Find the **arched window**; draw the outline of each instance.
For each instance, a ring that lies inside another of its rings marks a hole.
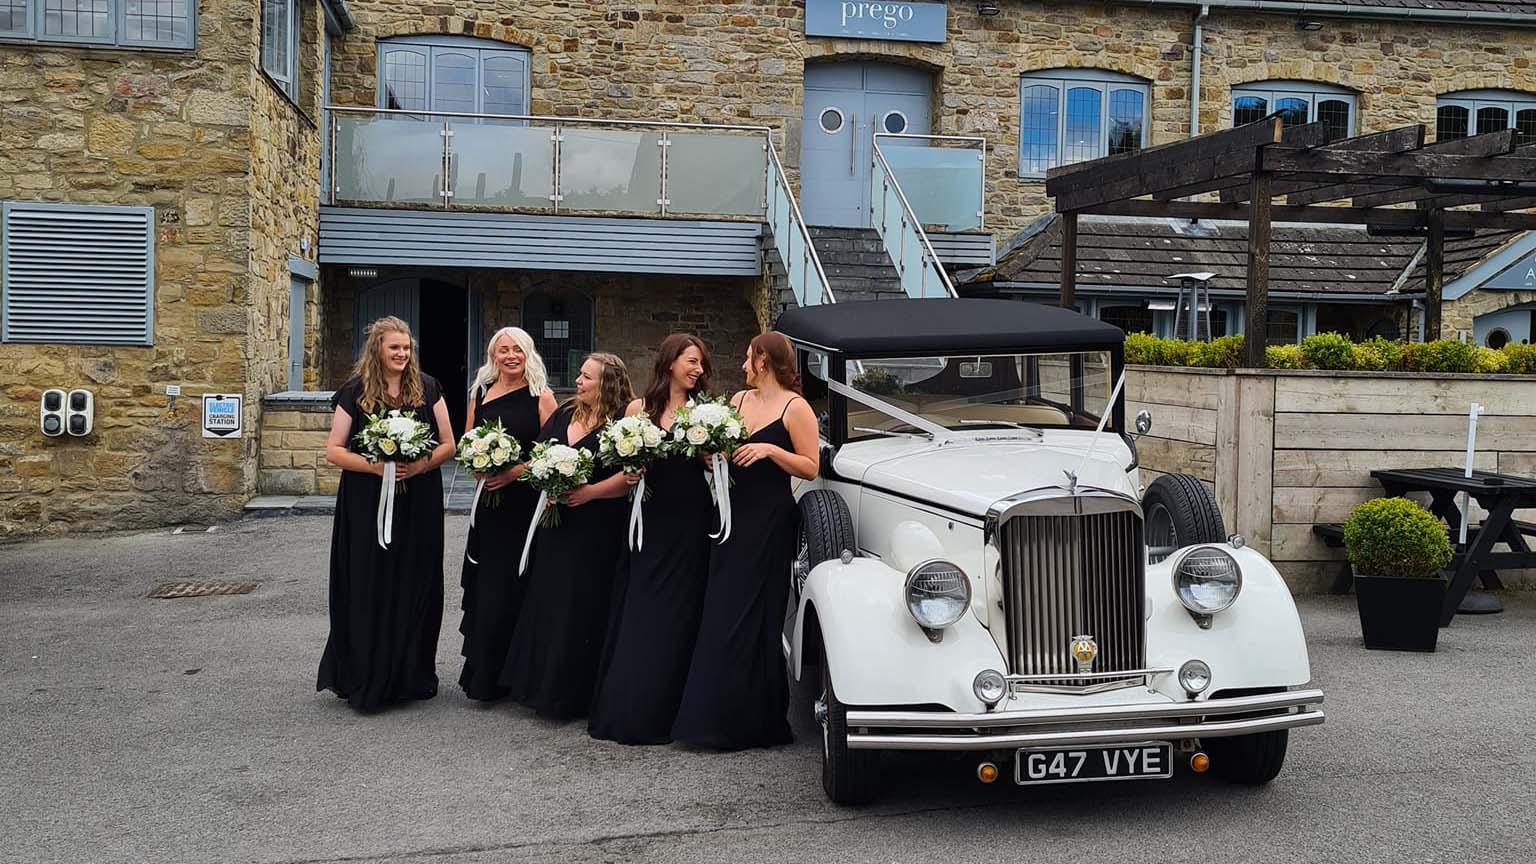
[[[1142,149],[1147,140],[1149,85],[1145,80],[1113,72],[1087,69],[1057,69],[1024,74],[1020,81],[1020,176],[1042,177],[1049,168]]]
[[[1279,114],[1285,127],[1313,122],[1326,122],[1331,140],[1354,135],[1357,97],[1349,91],[1337,86],[1316,82],[1275,80],[1249,83],[1232,88],[1233,126],[1239,126],[1254,122],[1272,114]]]
[[[1436,121],[1436,140],[1444,141],[1512,128],[1516,131],[1517,145],[1536,143],[1536,94],[1507,90],[1474,90],[1441,95],[1437,100]]]
[[[379,107],[412,110],[496,114],[528,114],[528,51],[493,41],[463,37],[441,36],[421,36],[386,39],[379,42]]]
[[[572,388],[583,359],[593,350],[594,310],[591,298],[575,290],[537,290],[525,295],[523,302],[523,327],[531,335],[547,369],[550,387]]]

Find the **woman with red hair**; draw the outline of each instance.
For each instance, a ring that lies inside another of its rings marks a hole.
[[[731,457],[729,496],[735,530],[712,550],[701,624],[673,734],[674,739],[700,746],[730,750],[786,744],[793,739],[787,719],[789,693],[780,635],[787,602],[799,520],[790,479],[812,480],[817,476],[818,426],[814,413],[801,394],[792,349],[787,337],[771,331],[752,339],[742,367],[749,387],[732,398],[750,431],[746,442]]]

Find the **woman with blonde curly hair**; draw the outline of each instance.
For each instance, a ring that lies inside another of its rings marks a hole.
[[[335,506],[330,556],[330,633],[319,668],[316,690],[330,689],[360,712],[370,713],[396,702],[430,698],[438,692],[435,659],[443,607],[443,495],[439,466],[454,455],[454,435],[438,381],[420,372],[414,340],[406,322],[392,316],[373,321],[353,375],[333,396],[333,420],[326,447],[326,462],[343,469]],[[397,481],[405,487],[395,500],[393,524],[387,546],[379,541],[377,514],[385,471],[383,462],[372,462],[363,456],[355,436],[370,416],[392,410],[429,425],[437,444],[426,459],[395,463]]]
[[[614,574],[624,548],[625,495],[636,478],[613,467],[598,466],[588,483],[571,491],[557,503],[558,520],[550,520],[537,529],[526,574],[526,590],[501,678],[513,699],[549,717],[565,720],[585,715],[589,708],[602,651]],[[611,421],[622,417],[633,395],[624,362],[614,354],[594,353],[585,358],[575,383],[576,397],[557,410],[540,434],[540,439],[597,452],[599,431]]]
[[[500,699],[506,692],[499,680],[520,606],[524,582],[517,577],[519,539],[526,537],[539,493],[527,483],[517,482],[526,466],[526,460],[497,474],[486,476],[485,491],[467,540],[461,578],[463,592],[461,625],[464,664],[459,683],[469,698],[485,703]],[[530,335],[519,327],[505,327],[494,333],[487,346],[486,361],[476,376],[467,413],[466,430],[485,422],[496,422],[518,442],[525,460],[529,457],[540,431],[557,409],[555,397],[548,386],[545,367]]]

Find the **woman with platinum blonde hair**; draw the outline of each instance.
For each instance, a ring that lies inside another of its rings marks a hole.
[[[488,703],[505,697],[507,690],[499,681],[521,605],[524,580],[517,578],[521,538],[526,536],[538,495],[530,484],[516,482],[526,466],[525,461],[497,474],[484,476],[484,499],[478,503],[466,545],[461,581],[463,592],[461,631],[464,637],[464,666],[459,682],[470,699]],[[485,422],[497,422],[517,441],[524,458],[531,454],[541,428],[556,411],[557,403],[547,384],[546,368],[528,333],[519,327],[503,327],[492,336],[486,348],[486,362],[476,376],[467,410],[465,432]]]

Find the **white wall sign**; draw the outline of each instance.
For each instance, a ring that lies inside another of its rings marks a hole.
[[[906,0],[895,2],[872,2],[868,0],[806,0],[806,36],[813,36],[941,43],[946,42],[947,6],[942,2],[910,2]]]
[[[242,395],[220,394],[204,394],[202,398],[203,409],[202,416],[202,433],[204,438],[240,438],[242,433],[243,415],[243,399]]]

